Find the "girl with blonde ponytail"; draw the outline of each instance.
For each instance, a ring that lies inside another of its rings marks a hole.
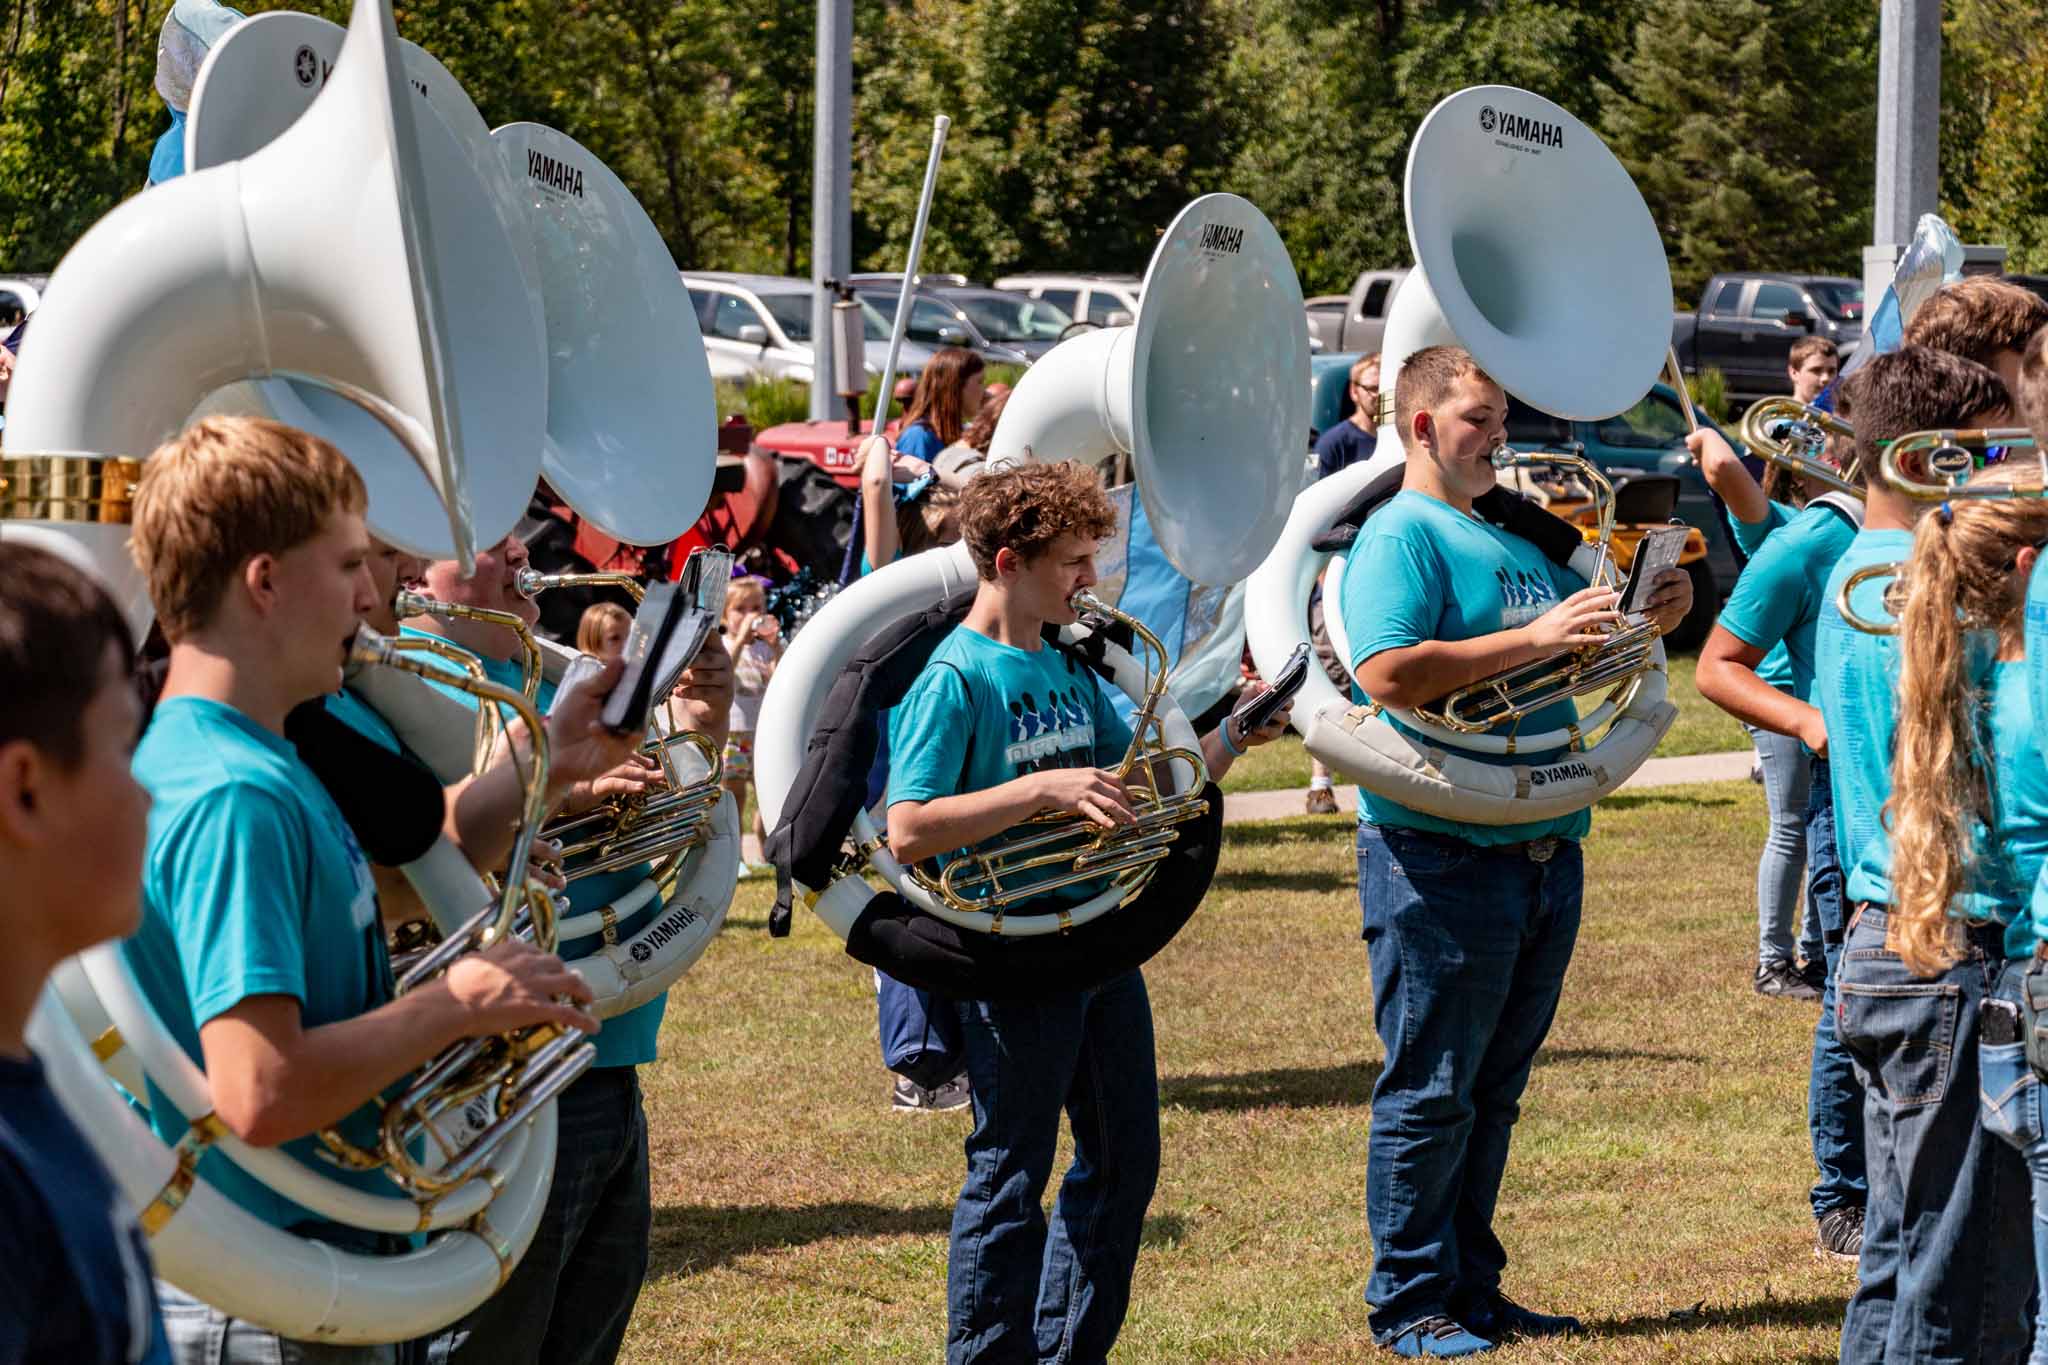
[[[1956,964],[1963,950],[1963,926],[1967,920],[2008,920],[2028,892],[2048,841],[2048,790],[2030,777],[2042,764],[2024,677],[2022,628],[2027,577],[2048,534],[2048,501],[2028,499],[1958,501],[1920,519],[1905,574],[1909,589],[1898,621],[1900,669],[1892,796],[1885,809],[1892,832],[1892,906],[1886,943],[1919,975],[1931,977]],[[2000,465],[1983,471],[1973,483],[2011,483],[2015,470]]]
[[[1919,521],[1905,572],[1907,596],[1898,618],[1899,686],[1890,802],[1892,899],[1885,943],[1915,974],[1952,981],[1963,972],[1997,971],[1996,983],[1978,1011],[1976,1061],[1981,1126],[2023,1157],[2031,1177],[2033,1260],[2038,1285],[2048,1284],[2048,1130],[2043,1126],[2042,1087],[2025,1054],[2020,999],[2038,942],[2031,894],[2048,852],[2048,772],[2034,714],[2024,638],[2029,581],[2048,536],[2048,501],[2027,498],[1949,503]],[[1994,1185],[1998,1209],[1975,1224],[2002,1279],[2020,1258],[2016,1173]],[[2037,1317],[2030,1362],[2048,1365],[2048,1333]],[[2012,483],[2016,470],[1994,466],[1972,483]],[[1956,1065],[1950,1085],[1965,1073]]]

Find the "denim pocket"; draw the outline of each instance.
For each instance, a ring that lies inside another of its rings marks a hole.
[[[1472,858],[1472,848],[1461,841],[1419,837],[1389,829],[1383,834],[1390,860],[1392,874],[1411,880],[1431,880],[1455,874]]]
[[[1902,966],[1882,976],[1909,976],[1907,981],[1856,979],[1855,966],[1884,966],[1879,962],[1846,964],[1838,984],[1838,1030],[1843,1042],[1869,1069],[1869,1085],[1896,1107],[1938,1103],[1945,1095],[1952,1067],[1962,991],[1956,983],[1913,981]]]
[[[2043,1136],[2038,1099],[2038,1082],[2027,1059],[2023,1044],[1979,1045],[1981,1119],[1985,1127],[2024,1152],[2041,1141]]]

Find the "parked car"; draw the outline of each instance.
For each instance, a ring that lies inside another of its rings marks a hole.
[[[995,289],[1022,293],[1032,298],[1049,301],[1074,320],[1092,322],[1105,326],[1124,325],[1134,321],[1139,308],[1142,278],[1133,274],[1029,272],[998,277],[993,284]]]
[[[960,303],[931,289],[919,287],[912,293],[906,339],[933,349],[948,346],[962,346],[980,355],[985,363],[1028,366],[1036,357],[1015,346],[1001,343],[985,335]],[[850,281],[861,301],[880,315],[886,327],[893,324],[900,299],[900,284],[883,281],[868,284],[857,278]]]
[[[0,323],[10,328],[23,317],[34,312],[39,305],[41,292],[47,285],[49,277],[44,274],[0,275]]]
[[[1315,296],[1305,301],[1311,338],[1326,352],[1370,353],[1381,349],[1386,322],[1395,296],[1408,271],[1405,267],[1396,269],[1370,270],[1359,273],[1348,294]]]
[[[993,342],[1017,350],[1035,361],[1058,342],[1073,322],[1073,317],[1054,301],[987,287],[969,286],[938,286],[929,291],[964,313],[977,330]]]
[[[1577,442],[1589,460],[1616,485],[1618,501],[1622,486],[1631,480],[1643,485],[1660,476],[1676,479],[1676,494],[1670,513],[1699,531],[1706,543],[1706,558],[1686,566],[1694,579],[1695,610],[1669,640],[1673,648],[1687,648],[1701,640],[1740,571],[1732,541],[1704,479],[1683,445],[1688,428],[1674,391],[1660,383],[1628,410],[1598,422],[1569,421],[1544,414],[1511,397],[1507,422],[1509,443],[1520,450],[1555,449]],[[1351,414],[1347,369],[1360,353],[1327,353],[1311,358],[1311,431],[1318,434]]]
[[[1792,345],[1808,335],[1826,336],[1846,354],[1861,341],[1865,322],[1862,282],[1844,277],[1752,272],[1714,274],[1704,289],[1697,314],[1675,314],[1671,342],[1686,373],[1696,374],[1713,367],[1724,375],[1730,397],[1746,399],[1791,393],[1787,362]]]
[[[683,280],[694,303],[713,378],[741,382],[760,376],[810,384],[816,358],[811,344],[812,282],[798,278],[713,272],[684,273]],[[890,326],[881,313],[863,303],[866,373],[879,376],[887,354]],[[899,372],[920,374],[933,353],[931,347],[906,339],[897,360]]]

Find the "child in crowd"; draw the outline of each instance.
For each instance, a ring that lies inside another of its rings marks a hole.
[[[733,659],[734,689],[731,729],[724,751],[723,785],[743,812],[753,769],[753,744],[762,698],[781,656],[780,621],[765,609],[765,591],[760,579],[749,577],[734,580],[729,588],[724,611],[725,644]],[[765,845],[766,833],[758,806],[752,819],[755,838]],[[764,869],[743,864],[741,875],[746,877]]]
[[[598,602],[586,608],[579,620],[576,637],[576,646],[579,651],[603,659],[621,658],[632,630],[632,616],[624,607],[612,602]]]

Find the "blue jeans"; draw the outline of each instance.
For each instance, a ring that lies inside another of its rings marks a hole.
[[[1583,887],[1582,854],[1576,841],[1558,841],[1547,861],[1535,862],[1523,851],[1485,849],[1445,836],[1361,823],[1357,841],[1363,933],[1369,952],[1375,1025],[1387,1058],[1372,1095],[1366,1210],[1376,1261],[1366,1291],[1374,1334],[1382,1345],[1431,1314],[1450,1311],[1454,1299],[1496,1292],[1507,1257],[1491,1226],[1514,1125],[1535,1055],[1551,1026],[1578,931]]]
[[[1818,1176],[1809,1197],[1815,1219],[1836,1208],[1865,1206],[1867,1199],[1864,1083],[1849,1052],[1837,1034],[1836,979],[1846,933],[1845,873],[1839,861],[1828,762],[1816,757],[1812,759],[1807,824],[1808,899],[1820,922],[1826,973],[1810,1063],[1808,1106],[1810,1137]]]
[[[647,1131],[635,1067],[591,1068],[558,1099],[559,1143],[555,1175],[532,1246],[496,1294],[432,1343],[428,1358],[435,1365],[474,1361],[481,1365],[594,1365],[615,1360],[646,1272],[651,1218]]]
[[[2048,1302],[2048,1096],[2025,1055],[2023,1043],[1992,1045],[1980,1042],[1978,1049],[1981,1124],[2018,1151],[2027,1168],[2031,1189],[2031,1243],[2037,1302]],[[2001,973],[1995,993],[1997,998],[2020,1008],[2022,979],[2034,964],[2033,959],[2009,960]],[[2048,1324],[2036,1322],[2029,1365],[2048,1365]]]
[[[1159,1105],[1151,1010],[1142,975],[1137,969],[1094,989],[1031,1002],[959,1001],[975,1123],[966,1141],[967,1173],[953,1214],[948,1271],[948,1364],[1102,1360],[1107,1356],[1125,1317],[1144,1219],[1159,1172]],[[1049,1226],[1040,1202],[1052,1170],[1062,1110],[1071,1124],[1075,1148]]]
[[[1846,1311],[1840,1357],[1844,1365],[1887,1365],[1891,1362],[2003,1362],[2021,1356],[2028,1340],[2026,1309],[2033,1282],[2028,1230],[2029,1186],[2024,1164],[2011,1146],[1986,1132],[1979,1120],[1978,1011],[2004,966],[2001,929],[1995,925],[1971,927],[1961,961],[1933,978],[1918,977],[1885,945],[1887,916],[1881,907],[1864,907],[1854,919],[1840,968],[1839,1029],[1867,1086],[1870,1187],[1858,1287]]]
[[[1807,874],[1807,824],[1812,756],[1797,738],[1746,725],[1759,757],[1768,814],[1768,832],[1757,870],[1758,964],[1792,963],[1796,954],[1811,962],[1823,961],[1824,947],[1816,908],[1809,897],[1801,914],[1801,891]],[[1793,936],[1795,914],[1800,915],[1798,943]]]

